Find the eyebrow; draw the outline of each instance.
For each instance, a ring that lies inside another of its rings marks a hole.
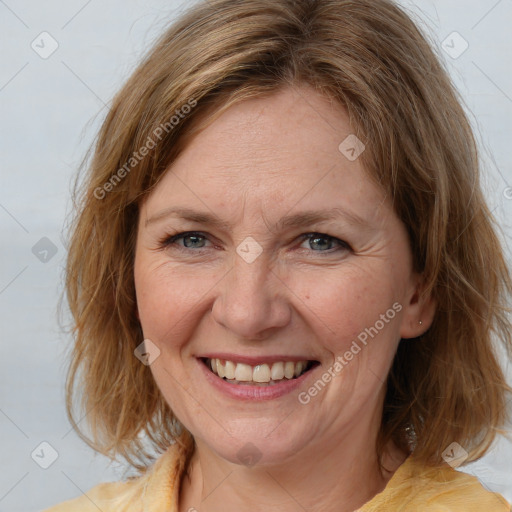
[[[337,220],[344,218],[350,223],[360,227],[369,228],[369,222],[358,215],[341,208],[334,208],[326,210],[310,210],[295,214],[288,215],[284,217],[275,224],[277,229],[297,227],[326,221]],[[228,230],[232,227],[230,223],[221,219],[214,214],[195,210],[187,207],[171,207],[161,211],[145,221],[145,227],[151,224],[157,223],[170,217],[177,217],[188,221],[211,225],[220,229]]]

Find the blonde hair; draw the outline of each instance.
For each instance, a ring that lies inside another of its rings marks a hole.
[[[153,459],[137,434],[146,431],[152,448],[161,453],[176,437],[179,424],[156,385],[149,369],[133,355],[143,338],[136,312],[133,264],[139,206],[196,131],[199,121],[212,121],[211,112],[219,112],[244,99],[272,93],[281,88],[307,84],[346,107],[354,133],[367,144],[362,157],[365,169],[393,200],[395,211],[408,229],[415,268],[423,273],[428,289],[438,303],[432,327],[420,339],[401,341],[389,375],[377,450],[380,457],[389,439],[425,463],[440,464],[442,452],[455,440],[471,454],[466,462],[483,456],[507,420],[506,395],[510,390],[498,361],[492,340],[499,340],[511,357],[512,347],[507,305],[512,287],[495,223],[481,193],[477,148],[471,128],[451,81],[427,40],[407,14],[389,0],[208,0],[193,6],[163,34],[114,99],[100,131],[86,175],[77,192],[66,271],[66,293],[73,319],[74,344],[67,384],[67,411],[74,428],[95,450],[110,456],[120,455],[141,470]],[[82,432],[74,414],[77,405],[91,431],[90,439]],[[150,148],[143,157],[132,160],[142,147]]]

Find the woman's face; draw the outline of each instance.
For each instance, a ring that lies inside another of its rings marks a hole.
[[[266,98],[247,100],[231,107],[194,138],[141,207],[135,261],[135,281],[139,316],[149,352],[156,356],[150,367],[159,389],[178,418],[200,442],[225,459],[237,463],[283,461],[315,449],[315,454],[333,447],[344,438],[363,445],[370,430],[378,428],[386,377],[400,338],[414,337],[429,325],[420,326],[421,303],[418,299],[418,276],[414,275],[406,230],[380,189],[366,175],[357,156],[363,148],[356,143],[344,109],[307,87],[296,89],[286,88]],[[211,359],[227,373],[229,381],[211,371]],[[304,370],[299,361],[307,362],[306,371],[297,378],[287,378]]]

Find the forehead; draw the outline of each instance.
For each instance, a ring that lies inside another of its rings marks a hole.
[[[370,180],[359,159],[347,158],[344,142],[355,138],[345,110],[341,105],[307,87],[283,89],[271,95],[242,101],[231,106],[192,138],[149,197],[148,207],[154,214],[156,208],[168,207],[178,202],[182,205],[194,205],[211,208],[223,206],[234,215],[242,203],[246,213],[260,215],[264,210],[272,218],[271,211],[282,212],[292,209],[316,209],[320,206],[335,207],[341,205],[356,209],[361,216],[375,214],[376,208],[384,202],[382,191]]]

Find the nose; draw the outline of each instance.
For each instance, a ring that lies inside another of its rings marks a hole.
[[[240,338],[248,340],[261,340],[271,335],[274,331],[287,325],[291,318],[291,308],[288,300],[289,290],[282,280],[270,269],[268,259],[262,254],[254,261],[249,263],[239,256],[235,256],[233,267],[218,285],[218,294],[213,305],[212,314],[215,321]]]

